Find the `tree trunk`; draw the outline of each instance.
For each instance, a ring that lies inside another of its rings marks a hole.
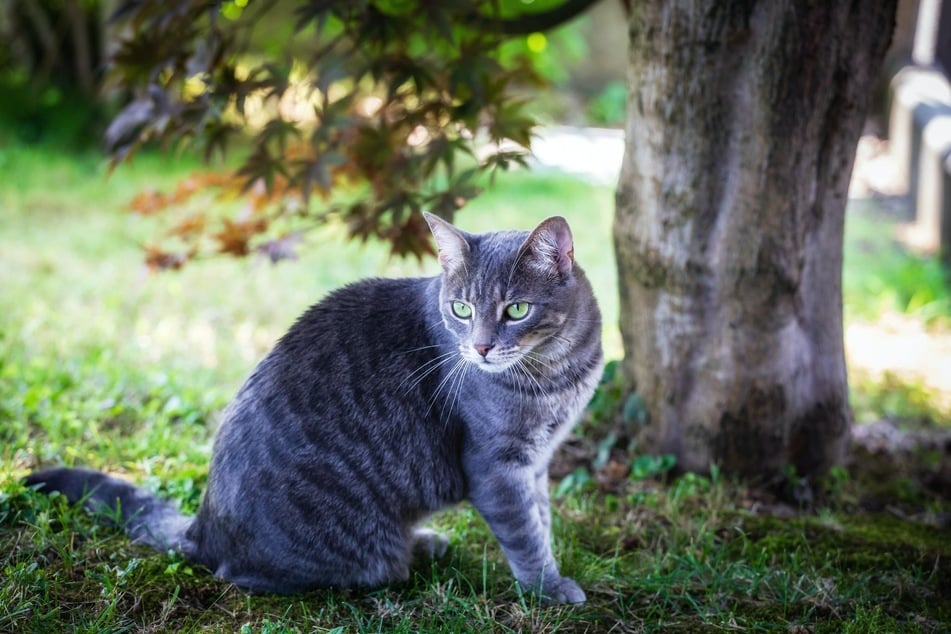
[[[769,478],[792,465],[801,476],[821,473],[841,459],[851,423],[843,347],[841,280],[844,217],[851,169],[872,86],[891,34],[897,0],[745,0],[643,0],[632,3],[627,147],[618,190],[614,232],[619,270],[625,375],[648,406],[649,420],[637,433],[642,447],[677,455],[681,468],[703,472],[715,464],[730,472]]]

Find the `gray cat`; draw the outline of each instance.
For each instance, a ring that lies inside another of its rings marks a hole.
[[[319,587],[372,587],[407,579],[413,555],[441,556],[447,548],[447,538],[415,525],[434,512],[467,498],[486,519],[520,584],[550,602],[583,603],[586,595],[573,580],[561,576],[551,550],[548,464],[595,390],[602,368],[600,315],[588,279],[574,262],[572,236],[564,218],[550,217],[530,233],[513,231],[471,235],[432,215],[425,215],[437,243],[442,275],[432,278],[367,280],[336,291],[305,312],[256,368],[227,409],[216,437],[207,488],[196,517],[186,517],[173,505],[144,490],[94,470],[59,468],[30,474],[26,484],[62,492],[70,500],[119,517],[134,540],[161,549],[175,549],[224,579],[253,592],[291,593]]]

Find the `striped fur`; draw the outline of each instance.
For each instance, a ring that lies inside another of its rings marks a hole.
[[[163,549],[176,549],[221,577],[251,591],[286,593],[321,587],[374,587],[407,578],[413,553],[443,554],[446,538],[415,526],[433,512],[468,498],[487,520],[520,583],[553,602],[582,602],[586,596],[576,583],[560,575],[551,550],[547,468],[552,455],[593,393],[601,370],[600,317],[589,283],[573,260],[570,231],[562,218],[547,219],[534,231],[469,235],[427,214],[440,251],[443,274],[435,278],[364,281],[336,291],[304,313],[253,372],[226,411],[215,442],[208,483],[198,514],[191,519],[141,489],[95,471],[61,468],[35,473],[26,480],[30,485],[61,491],[70,499],[117,517],[136,540]],[[504,311],[515,302],[528,302],[527,316],[512,320]],[[470,319],[460,319],[453,311],[453,301],[473,307]]]

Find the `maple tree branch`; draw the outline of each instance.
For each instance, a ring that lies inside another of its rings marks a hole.
[[[550,30],[572,20],[600,0],[567,0],[562,4],[549,10],[533,13],[522,13],[514,17],[490,17],[477,13],[470,16],[467,21],[469,26],[481,30],[493,31],[508,35],[525,35],[537,32]]]

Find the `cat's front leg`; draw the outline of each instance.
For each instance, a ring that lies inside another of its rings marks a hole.
[[[546,466],[537,471],[535,475],[535,498],[544,532],[551,538],[551,516],[548,467]]]
[[[501,546],[515,577],[522,586],[534,592],[545,601],[555,603],[583,603],[586,598],[580,586],[570,578],[561,576],[551,549],[550,522],[546,488],[545,504],[541,504],[538,495],[538,476],[531,468],[514,468],[510,465],[496,465],[497,469],[485,471],[470,479],[470,500],[485,519]]]

